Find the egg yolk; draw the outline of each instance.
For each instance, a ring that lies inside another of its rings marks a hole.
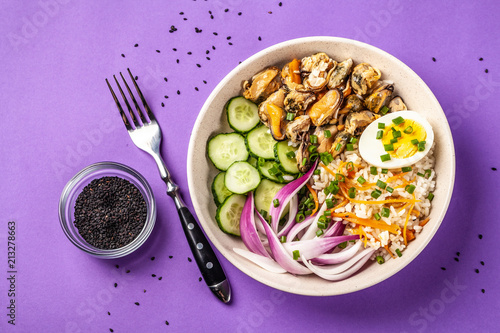
[[[424,127],[414,120],[405,119],[404,122],[398,125],[392,124],[386,124],[382,138],[382,142],[385,146],[391,144],[392,139],[393,151],[387,151],[391,157],[401,159],[410,157],[416,154],[418,150],[418,145],[412,143],[411,140],[425,141],[427,135]],[[401,136],[394,135],[394,132],[400,132]],[[398,139],[395,143],[393,139]]]

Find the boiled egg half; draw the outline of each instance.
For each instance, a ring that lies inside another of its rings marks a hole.
[[[433,144],[434,138],[434,134],[431,126],[427,120],[418,113],[413,111],[401,111],[388,114],[379,118],[370,124],[363,132],[359,141],[359,151],[362,158],[371,165],[378,167],[389,169],[399,168],[413,165],[427,155]]]

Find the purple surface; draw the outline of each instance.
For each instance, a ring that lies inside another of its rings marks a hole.
[[[42,0],[38,2],[2,1],[0,25],[0,82],[2,124],[0,150],[0,331],[106,332],[177,331],[334,331],[344,329],[358,332],[387,331],[400,332],[497,331],[499,302],[497,237],[500,231],[498,220],[499,170],[498,136],[500,79],[498,2],[424,1],[412,4],[400,1],[354,2],[299,1],[245,2],[241,0],[196,1],[92,2]],[[126,133],[103,79],[131,67],[163,129],[163,154],[188,203],[186,161],[190,132],[199,111],[212,89],[238,62],[275,43],[294,38],[317,35],[337,36],[361,40],[391,53],[411,67],[432,89],[448,117],[454,138],[457,158],[456,182],[451,205],[440,230],[419,257],[397,275],[373,287],[354,294],[319,298],[293,295],[271,289],[244,275],[221,256],[221,261],[232,284],[234,301],[229,305],[221,304],[208,290],[194,262],[187,261],[191,255],[173,205],[151,159],[134,146]],[[63,186],[77,171],[92,163],[107,160],[120,162],[135,168],[149,180],[159,204],[158,222],[151,239],[136,253],[120,260],[102,261],[78,251],[65,237],[58,222],[57,205]],[[7,323],[9,291],[7,256],[8,221],[16,221],[15,327]]]

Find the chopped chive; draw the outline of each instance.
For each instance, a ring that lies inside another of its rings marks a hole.
[[[285,180],[282,174],[280,173],[281,174],[277,174],[276,177],[277,177],[279,182],[282,183],[286,182],[285,181]]]
[[[274,207],[278,207],[279,205],[279,200],[278,199],[274,199],[273,201],[273,205]]]
[[[314,170],[313,174],[316,175],[320,175],[321,173],[322,172],[318,169]]]
[[[341,150],[342,146],[342,144],[340,143],[338,143],[335,148],[335,152],[336,150],[337,152]]]
[[[351,187],[348,191],[348,196],[352,199],[354,199],[356,195],[356,189],[355,187]]]
[[[378,130],[376,135],[376,139],[382,139],[383,135],[383,131],[382,130]]]
[[[424,141],[420,141],[417,146],[418,146],[418,151],[425,151],[425,146],[426,142]]]
[[[393,131],[392,134],[394,139],[401,137],[401,132],[399,131]]]
[[[394,147],[392,143],[390,144],[388,144],[384,145],[384,150],[387,151],[394,151]]]
[[[353,144],[357,143],[358,139],[355,137],[351,137],[349,142]]]
[[[432,173],[432,170],[430,169],[426,169],[424,174],[425,178],[429,178]]]
[[[394,138],[390,140],[390,143],[393,144],[398,142],[397,138]]]
[[[343,174],[337,173],[336,176],[335,175],[337,181],[341,182],[345,182],[345,176]]]
[[[318,222],[325,223],[326,223],[326,216],[323,215],[319,216],[318,221]]]
[[[328,210],[324,212],[324,216],[327,217],[331,216],[331,211],[328,211]]]
[[[322,222],[318,221],[317,223],[317,227],[320,229],[326,229],[326,227],[327,227],[325,222]]]
[[[357,180],[359,184],[364,184],[366,181],[361,175]]]
[[[300,254],[299,250],[294,250],[293,253],[293,258],[294,260],[298,260],[299,256],[300,258]]]
[[[344,242],[343,242],[339,244],[338,245],[339,248],[342,249],[346,248],[347,244],[347,241],[346,241]]]
[[[381,193],[381,191],[377,189],[375,189],[375,190],[371,192],[371,196],[375,199],[378,199],[376,198],[380,197]]]
[[[325,199],[326,206],[329,210],[330,209],[334,207],[334,203],[333,203],[332,199],[328,198],[329,199]]]
[[[424,177],[425,175],[419,172],[416,174],[421,177]]]
[[[390,109],[386,106],[384,106],[380,111],[381,114],[385,115],[389,110]]]
[[[329,192],[334,195],[335,195],[339,192],[340,188],[338,186],[334,184],[331,191]]]
[[[310,135],[310,141],[312,144],[316,144],[317,142],[317,136],[315,135]]]
[[[395,251],[399,258],[400,256],[401,258],[402,254],[401,251],[398,249],[395,250]]]
[[[429,198],[429,201],[432,201],[434,197],[434,194],[433,193],[429,193],[427,197],[428,200]]]
[[[305,215],[301,212],[299,212],[296,216],[295,220],[296,220],[297,223],[299,223],[305,220]]]
[[[301,163],[303,167],[304,166],[305,166],[307,162],[307,158],[304,158]]]
[[[408,193],[413,194],[415,189],[416,189],[416,186],[414,185],[407,185],[405,188],[405,189]]]
[[[377,263],[380,264],[380,265],[385,263],[385,261],[383,257],[381,256],[377,256],[376,259]]]
[[[412,167],[410,166],[408,167],[402,167],[402,172],[407,172],[412,171]]]
[[[346,144],[346,151],[354,151],[354,145],[352,144]]]
[[[382,217],[386,217],[386,218],[390,216],[390,210],[388,208],[384,207],[383,207],[381,211],[381,215]]]
[[[294,119],[295,115],[294,113],[287,113],[286,118],[286,120],[291,121]]]
[[[375,213],[374,216],[376,220],[380,220],[381,218],[380,214],[379,213]]]
[[[413,132],[413,130],[412,126],[409,126],[404,129],[404,133],[409,134]]]
[[[372,166],[370,168],[370,174],[372,175],[376,175],[378,174],[377,169],[376,167]]]
[[[312,145],[308,147],[308,151],[311,153],[313,153],[317,151],[317,147],[313,145]]]
[[[320,229],[316,231],[316,236],[319,237],[322,235],[323,235],[324,231],[321,229]]]
[[[265,162],[265,160],[263,158],[259,157],[258,160],[258,164],[259,166],[263,166]]]
[[[319,156],[317,152],[315,152],[310,155],[310,159],[313,163],[314,162],[317,160],[318,156]]]
[[[286,236],[281,236],[280,241],[281,243],[285,243],[286,241]]]
[[[334,160],[333,156],[329,153],[327,152],[325,152],[320,154],[320,159],[323,164],[327,166]]]
[[[383,174],[387,174],[388,173],[388,169],[382,169],[381,172]]]
[[[377,186],[382,189],[385,189],[387,187],[387,183],[384,182],[379,179],[380,180],[377,180],[376,186]]]
[[[385,162],[391,160],[390,154],[384,154],[386,155],[381,155],[380,157],[382,162]]]
[[[396,125],[398,125],[404,122],[405,121],[403,117],[400,116],[396,118],[391,121]]]
[[[378,123],[378,129],[385,129],[385,123]]]
[[[346,166],[346,170],[347,172],[351,172],[354,171],[354,164],[351,160],[350,162],[348,162]]]
[[[266,219],[267,217],[267,213],[268,215],[267,211],[263,210],[261,210],[260,213],[262,216],[263,217]]]
[[[303,213],[307,216],[310,216],[312,214],[312,210],[307,210]]]
[[[412,142],[411,143],[414,145],[418,145],[419,142],[418,139],[414,139],[410,141]]]
[[[289,151],[291,152],[286,153],[287,158],[290,159],[295,159],[296,157],[295,152],[293,151]]]
[[[389,193],[393,193],[394,189],[391,187],[387,186],[386,189]]]
[[[331,133],[330,130],[325,130],[324,132],[324,136],[325,138],[329,138],[331,137]]]

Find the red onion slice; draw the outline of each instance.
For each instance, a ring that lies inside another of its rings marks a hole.
[[[332,249],[339,244],[349,240],[359,239],[359,235],[351,235],[347,236],[342,236],[323,238],[316,238],[309,240],[293,241],[295,242],[285,243],[283,245],[285,249],[286,249],[290,256],[293,256],[293,251],[298,250],[301,256],[303,256],[309,259],[319,256]]]
[[[299,196],[295,195],[291,198],[290,202],[289,211],[288,221],[278,233],[277,235],[279,239],[282,236],[287,234],[289,230],[293,227],[298,210],[298,197]]]
[[[239,255],[245,258],[266,270],[273,273],[286,273],[288,272],[284,269],[277,263],[272,259],[249,251],[237,248],[233,248],[233,251]]]
[[[270,258],[270,256],[264,247],[261,241],[258,233],[256,229],[255,217],[254,212],[255,209],[254,204],[254,199],[253,192],[250,192],[247,196],[247,198],[241,214],[240,221],[240,230],[241,238],[246,247],[252,252],[266,257]]]
[[[286,243],[289,243],[293,241],[293,240],[300,232],[301,231],[306,228],[312,223],[315,218],[310,216],[303,221],[299,223],[296,223],[288,233],[286,236]]]
[[[345,262],[355,256],[359,250],[362,244],[360,240],[353,245],[336,253],[324,254],[311,259],[314,264],[319,264],[326,265],[337,264]]]

